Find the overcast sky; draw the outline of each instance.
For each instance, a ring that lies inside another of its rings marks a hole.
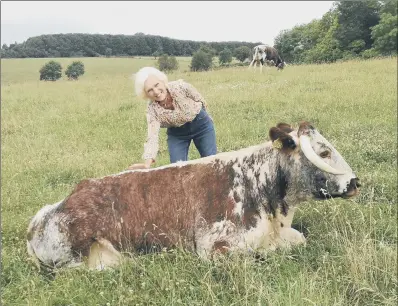
[[[332,6],[333,1],[219,1],[188,1],[184,2],[170,1],[159,2],[153,1],[140,2],[136,1],[47,1],[1,1],[1,44],[20,43],[31,37],[46,34],[69,33],[116,34],[132,35],[138,32],[184,40],[205,41],[235,41],[260,42],[272,45],[275,38],[281,30],[290,29],[298,24],[308,23],[312,20],[321,18]]]

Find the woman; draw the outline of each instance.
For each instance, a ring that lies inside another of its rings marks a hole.
[[[144,67],[138,71],[135,77],[135,90],[137,95],[145,99],[149,99],[146,114],[148,129],[148,136],[144,148],[143,160],[145,160],[144,164],[133,164],[128,169],[149,168],[155,162],[159,146],[159,132],[160,128],[167,128],[167,141],[170,158],[171,163],[188,160],[188,151],[192,139],[202,158],[211,155],[217,154],[215,131],[213,121],[207,112],[207,105],[205,101],[198,91],[191,85],[181,80],[169,82],[166,75],[157,69],[152,67]]]

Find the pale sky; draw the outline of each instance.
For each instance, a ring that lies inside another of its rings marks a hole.
[[[293,28],[297,24],[309,23],[312,19],[319,19],[332,7],[333,1],[186,1],[182,2],[172,1],[130,1],[1,1],[1,44],[20,43],[31,37],[46,34],[72,33],[111,34],[133,35],[138,32],[184,40],[203,41],[235,41],[258,42],[273,45],[274,39],[281,30]]]

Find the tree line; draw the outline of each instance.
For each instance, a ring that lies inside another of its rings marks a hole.
[[[274,46],[279,52],[282,58],[289,63],[326,63],[356,58],[367,58],[397,54],[397,0],[367,0],[363,1],[348,1],[334,2],[330,10],[320,19],[315,19],[307,24],[297,25],[293,29],[281,31],[276,37]],[[24,42],[7,45],[3,44],[1,51],[1,58],[41,58],[113,56],[117,57],[130,56],[152,56],[156,57],[166,54],[170,56],[192,56],[204,47],[214,52],[213,56],[219,56],[226,57],[223,53],[231,51],[236,58],[242,61],[251,56],[252,48],[261,43],[237,42],[210,42],[172,39],[167,37],[137,33],[133,35],[85,34],[59,34],[45,35],[29,38]]]
[[[31,37],[24,42],[7,45],[3,44],[1,51],[1,58],[45,58],[49,57],[53,58],[66,57],[86,57],[113,56],[117,57],[130,56],[153,56],[157,57],[164,54],[172,56],[191,56],[203,46],[213,49],[218,53],[225,49],[234,50],[239,47],[244,46],[251,48],[261,43],[237,42],[206,42],[174,39],[155,35],[146,35],[142,33],[137,33],[133,35],[86,34],[60,34],[42,35],[35,37]]]
[[[285,61],[291,63],[326,63],[357,58],[368,58],[382,56],[397,55],[397,0],[378,1],[372,0],[364,1],[348,1],[334,2],[332,8],[318,20],[316,19],[307,24],[299,25],[289,30],[282,31],[275,39],[275,47],[282,55]]]

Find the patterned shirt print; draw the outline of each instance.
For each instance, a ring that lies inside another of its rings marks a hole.
[[[148,102],[146,117],[148,126],[148,134],[146,142],[144,145],[144,153],[142,157],[144,159],[156,158],[159,148],[159,132],[160,128],[177,127],[181,126],[188,122],[192,121],[200,111],[202,107],[207,111],[207,103],[198,91],[190,84],[181,79],[176,81],[172,81],[167,84],[167,88],[173,100],[174,110],[162,108],[157,102],[151,101]]]

